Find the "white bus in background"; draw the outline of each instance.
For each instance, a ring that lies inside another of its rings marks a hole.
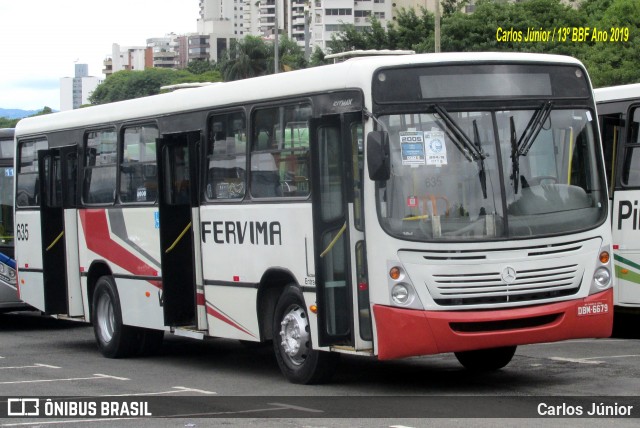
[[[615,270],[617,282],[617,292],[613,294],[617,311],[621,313],[640,314],[640,131],[640,83],[595,89],[595,94],[601,131],[604,156],[610,190],[612,213],[612,228]]]
[[[569,57],[526,54],[466,53],[374,57],[22,120],[16,130],[17,154],[16,215],[19,288],[23,299],[50,315],[93,323],[98,346],[106,357],[122,357],[155,349],[166,332],[198,338],[211,336],[259,342],[271,340],[282,373],[292,382],[311,383],[327,380],[340,353],[374,356],[383,360],[453,351],[465,368],[494,371],[508,364],[518,345],[587,337],[609,337],[612,328],[611,237],[607,191],[592,89],[583,64]]]
[[[14,141],[14,128],[1,128],[0,133],[0,312],[5,312],[28,308],[28,306],[18,298],[14,254],[14,228],[13,215],[14,207],[13,203],[14,157],[15,146]]]

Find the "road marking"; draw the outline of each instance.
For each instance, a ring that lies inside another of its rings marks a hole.
[[[160,395],[181,393],[192,392],[196,392],[209,395],[218,393],[214,392],[197,389],[188,388],[179,386],[174,386],[174,390],[158,392],[151,392],[124,394],[116,394],[100,395],[100,397],[116,397],[137,396]]]
[[[302,407],[280,403],[266,403],[275,407],[263,408],[232,411],[211,412],[184,414],[175,414],[164,416],[172,418],[197,417],[201,417],[219,415],[232,415],[256,413],[272,411],[293,410],[298,410],[306,412],[319,413],[325,412],[321,410]]]
[[[575,358],[551,357],[549,359],[560,361],[574,362],[578,363],[587,364],[601,364],[606,362],[599,360],[614,358],[621,358],[640,357],[640,354],[628,354],[626,355],[599,356],[595,357]]]
[[[213,392],[204,390],[196,389],[180,386],[175,386],[172,388],[178,389],[183,391],[181,392],[197,392],[203,394],[217,394],[217,392]]]
[[[101,379],[129,380],[128,378],[125,378],[107,375],[101,374],[94,374],[94,377],[67,378],[61,379],[44,379],[38,380],[16,381],[10,381],[0,382],[0,385],[13,384],[38,383],[66,381],[92,380]]]
[[[603,361],[599,361],[591,360],[587,358],[574,358],[554,357],[550,357],[551,360],[567,362],[570,362],[584,364],[600,364],[605,362]]]
[[[21,423],[5,424],[0,425],[0,427],[28,426],[52,425],[63,424],[65,425],[75,423],[103,422],[108,421],[116,421],[125,420],[142,419],[140,418],[101,418],[99,419],[76,419],[53,421],[25,422]]]
[[[114,376],[110,375],[102,374],[94,374],[94,376],[97,376],[105,378],[109,378],[119,380],[123,380],[123,381],[127,380],[131,380],[129,378],[119,377]]]
[[[304,407],[297,406],[291,405],[284,403],[268,403],[266,404],[277,406],[281,406],[279,407],[290,409],[303,411],[317,413],[323,413],[324,411],[316,409],[312,409]]]
[[[36,363],[37,364],[32,365],[22,366],[4,367],[0,367],[0,370],[7,369],[14,369],[33,368],[38,368],[43,367],[47,368],[60,369],[61,367]]]

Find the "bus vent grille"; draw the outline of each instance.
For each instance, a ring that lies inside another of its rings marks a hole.
[[[572,264],[540,269],[519,270],[516,279],[508,284],[503,281],[500,272],[495,272],[455,274],[438,274],[432,276],[433,286],[429,288],[437,304],[445,306],[491,304],[513,302],[524,302],[562,297],[572,295],[578,292],[582,278],[579,274],[578,264]]]
[[[512,330],[538,327],[550,324],[556,321],[562,314],[551,314],[542,316],[517,319],[496,321],[476,322],[458,322],[450,323],[451,329],[457,332],[468,333],[490,332]]]

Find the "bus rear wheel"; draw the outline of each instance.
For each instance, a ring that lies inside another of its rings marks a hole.
[[[470,351],[456,352],[455,355],[458,360],[466,369],[479,372],[486,372],[498,370],[509,364],[513,357],[517,347],[515,346],[507,346],[509,347],[504,347],[476,350]]]
[[[122,316],[120,304],[114,279],[110,276],[102,276],[97,281],[93,296],[91,318],[94,330],[95,337],[101,352],[105,357],[112,358],[120,358],[129,356],[135,351],[136,345],[136,333],[134,328],[124,325],[122,321]]]
[[[311,344],[311,336],[309,320],[304,304],[302,293],[297,286],[288,286],[280,297],[276,306],[273,322],[273,331],[274,335],[273,342],[274,350],[278,364],[282,372],[290,382],[300,384],[313,384],[327,382],[335,370],[338,358],[338,354],[314,350]]]

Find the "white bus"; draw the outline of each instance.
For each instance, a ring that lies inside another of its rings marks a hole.
[[[339,353],[374,356],[383,360],[453,351],[465,368],[490,371],[508,365],[518,345],[586,337],[609,337],[612,328],[611,245],[607,189],[592,89],[583,65],[573,58],[525,54],[466,53],[375,57],[27,119],[17,124],[16,245],[20,294],[26,302],[53,316],[92,322],[100,351],[109,358],[153,351],[166,332],[198,338],[217,337],[259,342],[272,340],[279,367],[290,382],[313,383],[328,379]]]
[[[14,154],[14,128],[0,128],[0,312],[8,312],[16,310],[27,309],[27,305],[18,298],[16,282],[16,267],[14,257],[14,208],[13,204]]]
[[[619,313],[640,314],[640,161],[640,84],[632,84],[596,89],[595,94],[602,137],[603,149],[611,199],[613,248],[617,292],[614,293],[614,303]]]

